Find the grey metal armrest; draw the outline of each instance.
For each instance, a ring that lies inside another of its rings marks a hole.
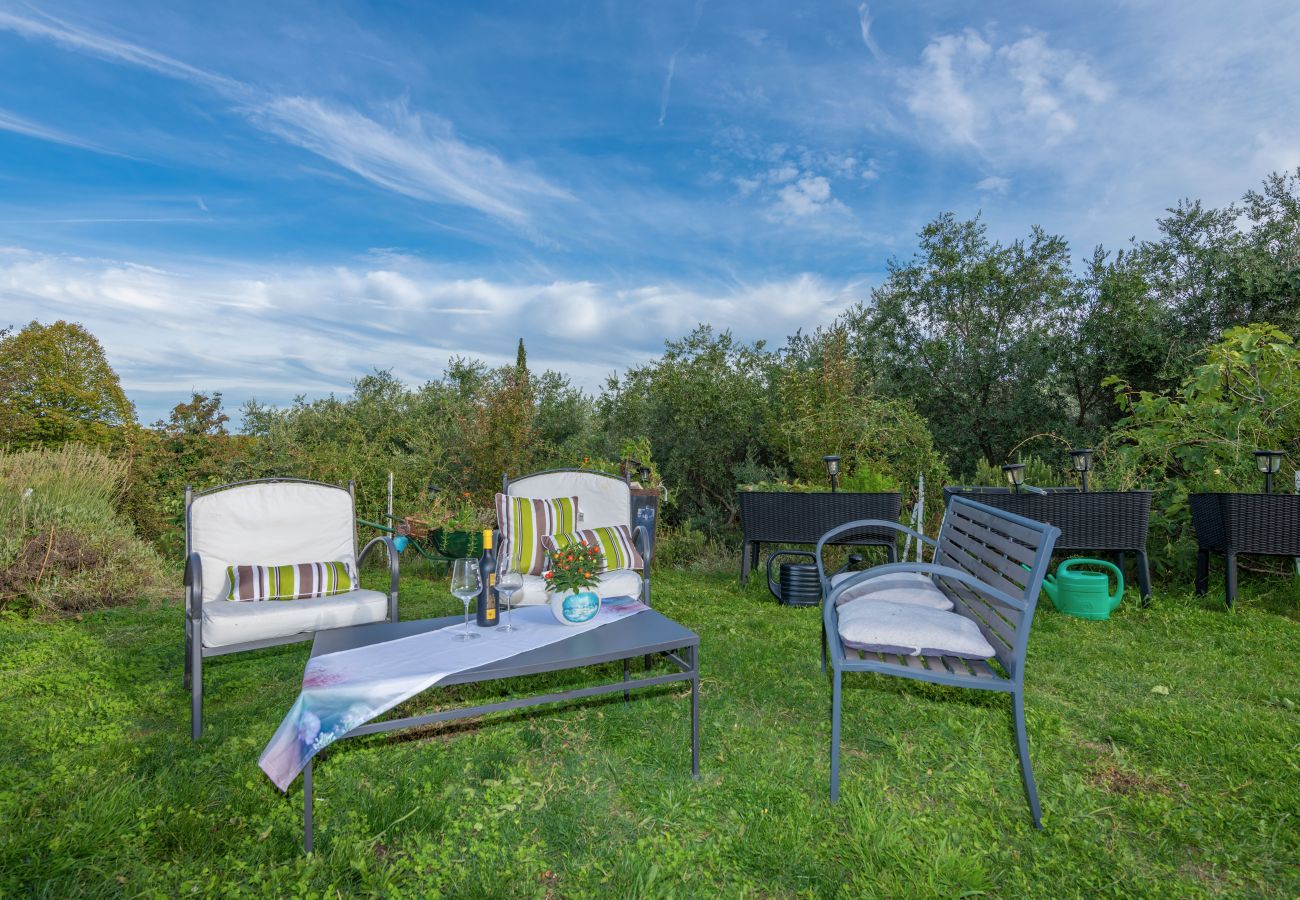
[[[815,554],[819,577],[825,595],[830,592],[830,580],[825,570],[823,552],[825,545],[838,535],[868,527],[887,527],[899,532],[913,536],[923,543],[933,547],[937,546],[936,541],[911,528],[889,520],[869,519],[846,523],[822,535],[816,545]]]
[[[644,571],[648,572],[651,564],[652,551],[650,543],[649,532],[644,526],[638,525],[633,531],[633,542],[644,563]]]
[[[827,594],[826,606],[834,606],[834,601],[846,590],[870,578],[883,575],[906,573],[919,573],[942,576],[967,585],[973,589],[1019,611],[1024,611],[1027,607],[1025,601],[1014,597],[999,589],[985,583],[973,576],[956,568],[932,563],[912,562],[885,564],[862,571],[843,581]]]
[[[359,570],[374,547],[381,544],[385,546],[389,562],[389,594],[397,593],[399,581],[399,554],[392,539],[387,536],[380,536],[370,540],[362,549],[359,555],[357,565]]]
[[[184,573],[183,584],[188,589],[187,604],[187,614],[190,619],[195,620],[201,618],[201,612],[203,588],[202,583],[202,568],[200,555],[196,552],[190,554],[187,560]]]
[[[386,535],[370,538],[356,559],[356,576],[361,577],[361,565],[376,545],[381,544],[389,556],[389,622],[396,622],[398,618],[398,560],[400,556],[392,538]]]

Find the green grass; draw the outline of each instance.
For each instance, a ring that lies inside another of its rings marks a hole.
[[[1300,895],[1300,592],[1291,584],[1246,583],[1239,612],[1227,613],[1217,601],[1161,592],[1153,609],[1139,611],[1130,600],[1108,624],[1068,619],[1045,604],[1035,623],[1027,677],[1030,738],[1045,815],[1041,834],[1030,823],[1014,755],[1006,699],[870,676],[847,678],[842,801],[828,803],[829,684],[817,667],[817,612],[777,607],[756,584],[740,593],[732,576],[666,572],[656,577],[656,607],[702,634],[702,780],[689,777],[688,705],[682,688],[491,717],[405,736],[347,741],[326,752],[317,768],[317,854],[301,855],[301,781],[283,797],[258,770],[257,757],[297,692],[306,644],[208,662],[207,731],[198,745],[188,739],[188,699],[181,686],[181,613],[178,607],[117,609],[54,623],[0,617],[0,892],[12,896],[221,894],[228,895],[686,896],[1163,895]],[[596,679],[591,672],[432,692],[426,703],[451,704]],[[459,606],[436,584],[411,575],[404,583],[403,618],[449,613]]]

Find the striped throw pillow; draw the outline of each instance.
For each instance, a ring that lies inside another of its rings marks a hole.
[[[583,542],[599,547],[605,561],[600,572],[621,569],[644,569],[644,562],[635,545],[630,528],[625,525],[615,525],[555,534],[543,538],[543,544],[549,552],[554,553]]]
[[[225,599],[238,602],[273,600],[290,600],[325,597],[350,591],[359,586],[355,573],[350,563],[333,561],[274,566],[258,565],[227,566],[227,591]]]
[[[508,559],[514,571],[524,574],[541,575],[544,569],[545,555],[542,539],[545,535],[574,531],[579,520],[578,500],[577,496],[545,499],[506,496],[498,492],[495,496],[497,519],[501,534],[500,559]]]

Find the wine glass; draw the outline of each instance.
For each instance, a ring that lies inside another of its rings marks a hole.
[[[505,600],[507,608],[507,616],[501,629],[505,632],[512,632],[521,630],[512,625],[512,607],[513,597],[523,589],[522,575],[514,569],[509,560],[503,560],[501,565],[496,587],[497,593]]]
[[[469,632],[469,603],[480,594],[481,582],[478,567],[478,560],[470,558],[454,560],[451,578],[451,593],[463,602],[465,610],[465,625],[464,632],[454,636],[454,640],[463,641],[480,638],[480,634]]]

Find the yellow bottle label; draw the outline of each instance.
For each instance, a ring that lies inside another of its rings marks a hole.
[[[485,613],[485,617],[488,621],[492,621],[496,619],[497,611],[495,606],[489,606]]]

